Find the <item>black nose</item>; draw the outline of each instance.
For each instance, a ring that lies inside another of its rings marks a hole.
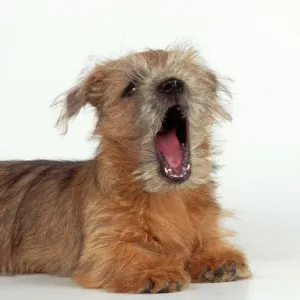
[[[179,94],[183,92],[184,90],[184,83],[182,80],[175,78],[170,78],[160,84],[159,89],[162,92],[166,94]]]

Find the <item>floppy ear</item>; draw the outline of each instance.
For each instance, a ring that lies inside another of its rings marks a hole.
[[[68,124],[69,120],[78,115],[80,111],[86,104],[90,104],[95,107],[99,112],[100,103],[100,99],[102,95],[102,80],[103,76],[99,66],[97,66],[89,75],[84,78],[76,85],[62,95],[58,97],[58,101],[55,101],[54,105],[61,103],[62,107],[61,112],[56,125],[57,126],[62,128],[64,135],[68,129]]]

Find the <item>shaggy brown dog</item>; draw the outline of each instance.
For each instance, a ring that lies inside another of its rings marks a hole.
[[[220,88],[216,75],[201,64],[194,49],[171,49],[167,51],[151,50],[99,64],[76,86],[69,91],[66,97],[65,110],[60,120],[64,122],[76,115],[83,106],[90,104],[96,108],[98,118],[95,133],[103,138],[94,160],[74,162],[38,161],[10,161],[0,163],[0,271],[5,274],[45,273],[71,277],[82,286],[89,288],[101,288],[115,292],[135,293],[148,292],[152,293],[179,291],[191,282],[220,282],[247,278],[251,276],[244,254],[226,241],[218,222],[221,217],[221,210],[215,198],[215,186],[212,180],[213,167],[211,138],[212,126],[218,118],[229,118],[217,95]]]

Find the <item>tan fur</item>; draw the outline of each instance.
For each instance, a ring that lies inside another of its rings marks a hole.
[[[94,136],[101,136],[103,140],[93,160],[80,162],[59,162],[43,161],[21,162],[1,162],[0,167],[0,272],[8,274],[46,273],[73,277],[76,282],[87,288],[103,288],[110,291],[131,293],[150,292],[173,292],[186,287],[190,281],[199,282],[206,281],[217,282],[247,278],[251,276],[244,254],[228,243],[218,223],[222,212],[215,198],[215,185],[213,181],[213,154],[212,127],[218,119],[230,119],[217,94],[222,88],[214,73],[202,64],[193,48],[174,48],[166,50],[150,50],[140,53],[134,53],[116,60],[107,61],[98,65],[67,93],[63,111],[59,123],[65,123],[77,114],[86,103],[95,106],[98,117]],[[172,183],[161,176],[153,143],[154,136],[160,128],[166,109],[165,101],[160,101],[155,89],[160,81],[171,76],[183,79],[188,89],[185,95],[190,129],[192,174],[188,180],[180,184]],[[140,81],[138,91],[129,99],[121,97],[123,90],[132,79]]]

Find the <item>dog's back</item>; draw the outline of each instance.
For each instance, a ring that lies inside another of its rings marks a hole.
[[[64,162],[40,160],[35,161],[13,161],[0,163],[0,273],[20,273],[42,272],[52,270],[52,273],[69,274],[77,261],[81,247],[82,234],[80,209],[81,205],[80,197],[76,197],[80,187],[75,183],[76,177],[80,176],[80,170],[84,162]],[[71,192],[74,197],[69,197]]]

